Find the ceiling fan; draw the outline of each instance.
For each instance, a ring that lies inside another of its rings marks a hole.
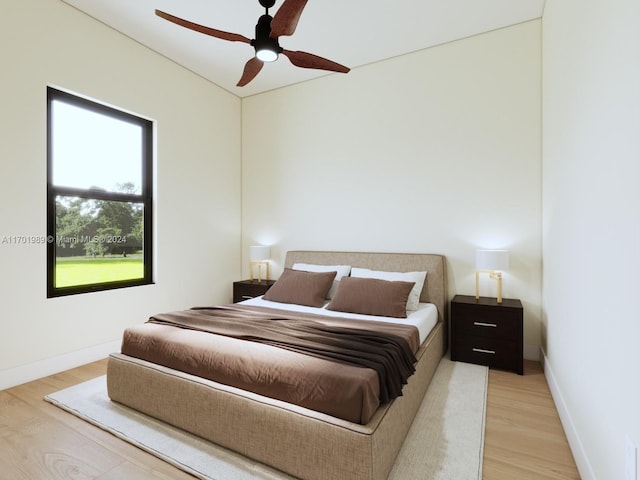
[[[242,35],[218,30],[188,21],[159,10],[154,10],[157,16],[176,24],[201,33],[225,40],[248,43],[254,47],[256,55],[245,64],[243,73],[237,85],[241,87],[246,85],[255,78],[262,68],[265,62],[272,62],[278,59],[279,54],[285,55],[294,65],[304,68],[318,69],[345,73],[350,72],[349,68],[327,59],[307,52],[286,50],[280,47],[278,40],[279,36],[289,36],[294,33],[299,19],[308,0],[286,0],[272,18],[267,11],[274,5],[276,0],[258,0],[265,9],[265,14],[260,17],[255,28],[255,39],[250,39]]]

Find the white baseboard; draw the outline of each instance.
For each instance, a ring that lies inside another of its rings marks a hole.
[[[112,352],[119,351],[121,340],[115,341],[90,347],[77,351],[51,358],[46,359],[5,370],[0,371],[0,390],[3,390],[67,370],[95,361],[105,358]]]
[[[554,375],[552,367],[543,349],[541,351],[543,361],[544,373],[563,427],[579,473],[582,480],[597,480],[574,424],[572,418],[564,400],[559,386]]]

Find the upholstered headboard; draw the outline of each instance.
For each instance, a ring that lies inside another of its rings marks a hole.
[[[436,304],[440,319],[448,328],[448,296],[446,266],[446,259],[443,255],[433,254],[389,253],[347,252],[315,251],[288,251],[285,260],[285,268],[291,268],[296,263],[303,263],[327,265],[350,265],[354,267],[366,268],[376,270],[405,272],[410,271],[427,271],[426,280],[419,301]]]

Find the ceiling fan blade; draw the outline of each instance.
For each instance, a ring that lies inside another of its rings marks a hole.
[[[276,38],[280,36],[289,36],[293,34],[303,10],[308,0],[285,0],[284,2],[274,16],[271,23],[271,38]]]
[[[242,35],[223,31],[201,25],[185,20],[162,11],[156,9],[155,14],[160,17],[171,22],[189,29],[211,36],[225,40],[247,43],[251,43],[250,39]]]
[[[287,56],[291,62],[298,67],[315,69],[319,69],[344,73],[349,73],[350,68],[316,55],[300,51],[283,50],[283,54]]]
[[[253,80],[263,67],[264,63],[260,60],[253,56],[245,65],[243,73],[241,78],[237,84],[237,86],[241,87],[246,85],[252,80]]]

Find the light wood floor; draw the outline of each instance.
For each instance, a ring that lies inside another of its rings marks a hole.
[[[580,479],[579,475],[540,363],[525,360],[524,376],[490,369],[488,386],[483,469],[483,480],[541,480]]]
[[[0,480],[61,480],[65,479],[130,480],[192,480],[193,478],[149,454],[43,401],[44,395],[106,373],[106,360],[94,363],[17,387],[0,392]],[[483,480],[580,479],[540,366],[534,362],[525,362],[525,376],[490,370],[489,381],[483,471]]]

